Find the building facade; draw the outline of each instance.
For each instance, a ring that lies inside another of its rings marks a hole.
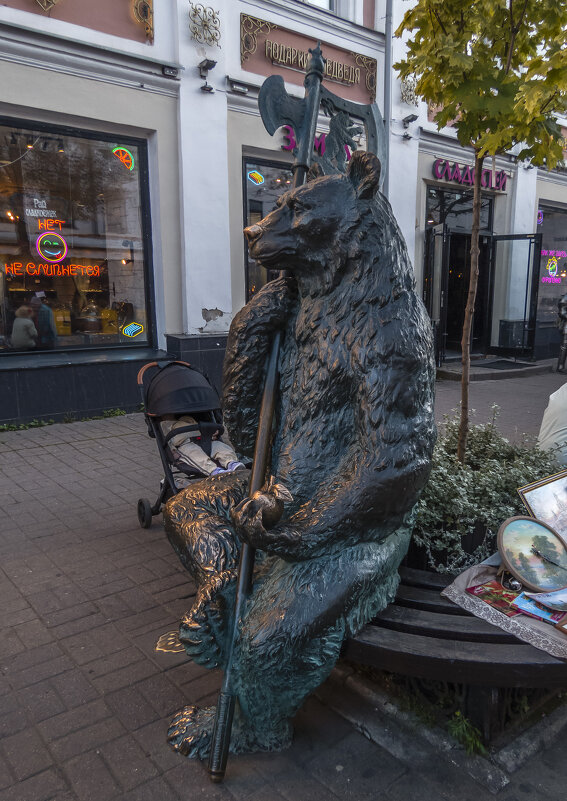
[[[232,317],[268,277],[247,255],[242,228],[265,215],[290,182],[295,131],[285,126],[269,137],[258,114],[258,91],[266,75],[281,74],[288,93],[301,97],[307,50],[319,40],[327,60],[325,86],[344,99],[384,106],[386,0],[222,0],[211,7],[185,0],[101,0],[95,5],[58,0],[7,0],[0,8],[0,377],[1,384],[0,423],[88,416],[113,407],[133,409],[139,404],[135,376],[140,365],[154,359],[181,358],[203,368],[219,386],[226,337]],[[516,162],[512,154],[487,165],[484,178],[480,298],[472,345],[475,350],[541,358],[557,353],[556,305],[567,280],[567,186],[564,172],[547,173]],[[468,273],[472,154],[460,147],[451,128],[438,132],[427,109],[388,69],[391,86],[389,196],[414,264],[417,285],[435,323],[440,354],[457,351]],[[330,120],[322,113],[316,135],[319,152],[324,148]],[[393,0],[393,23],[395,28],[408,4]],[[401,55],[404,43],[393,40],[393,61]],[[354,126],[356,146],[365,147],[363,133]]]

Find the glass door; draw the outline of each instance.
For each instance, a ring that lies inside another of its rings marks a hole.
[[[435,339],[436,362],[439,367],[445,357],[445,350],[447,311],[446,304],[447,284],[448,276],[446,268],[446,252],[447,237],[446,226],[442,223],[426,229],[425,234],[425,248],[423,294],[423,300],[432,322]]]
[[[493,352],[516,356],[529,357],[533,356],[536,322],[538,287],[538,275],[537,266],[541,249],[541,234],[507,235],[493,237],[490,300],[490,328],[489,349]]]

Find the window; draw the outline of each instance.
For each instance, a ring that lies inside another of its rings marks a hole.
[[[472,225],[472,208],[473,196],[472,191],[450,191],[431,186],[427,188],[426,223],[426,228],[444,222],[450,230],[470,232]],[[480,231],[492,231],[492,216],[493,200],[483,194],[481,198],[480,225]]]
[[[256,161],[244,161],[244,172],[245,226],[254,225],[275,208],[278,197],[290,189],[293,181],[293,173],[289,167],[281,164]],[[250,258],[246,246],[246,282],[248,299],[266,283],[271,277],[266,269]]]
[[[537,229],[542,235],[542,247],[539,262],[538,303],[537,317],[539,322],[547,322],[555,324],[557,320],[559,299],[567,292],[567,210],[552,208],[541,207],[538,211]]]
[[[143,211],[146,181],[145,144],[138,140],[115,138],[41,126],[31,127],[0,121],[0,352],[34,352],[45,350],[147,345],[149,339],[144,250]]]

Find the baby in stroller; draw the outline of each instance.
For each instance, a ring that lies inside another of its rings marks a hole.
[[[166,415],[161,422],[162,433],[167,440],[176,464],[183,464],[208,476],[213,476],[245,467],[243,463],[239,461],[235,452],[232,447],[220,439],[222,429],[220,427],[211,434],[210,457],[203,447],[203,439],[199,423],[194,417],[187,415],[177,417],[173,415]],[[167,436],[176,431],[180,432],[172,436]]]
[[[164,470],[164,476],[160,483],[159,496],[153,505],[146,497],[138,500],[138,518],[142,528],[148,528],[152,522],[152,517],[159,514],[164,503],[190,482],[244,468],[232,447],[221,439],[224,430],[218,394],[200,371],[181,361],[166,362],[151,362],[140,369],[137,380],[144,406],[144,414],[150,438],[155,439]]]

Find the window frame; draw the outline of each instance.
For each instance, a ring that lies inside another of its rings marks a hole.
[[[293,162],[273,160],[261,157],[257,158],[251,155],[242,155],[242,188],[243,218],[244,228],[248,226],[247,171],[247,163],[252,163],[264,167],[269,167],[279,169],[285,169],[292,173]],[[253,297],[249,294],[248,247],[246,238],[243,234],[244,264],[245,292],[246,303]]]
[[[56,136],[67,136],[102,142],[115,143],[126,146],[130,145],[138,149],[138,158],[140,201],[140,219],[142,231],[142,246],[147,340],[142,341],[122,342],[86,345],[63,346],[52,350],[39,351],[35,350],[25,351],[0,350],[0,357],[27,357],[33,355],[56,354],[66,351],[74,353],[88,353],[120,349],[137,350],[156,348],[157,336],[152,234],[152,221],[150,201],[148,142],[146,138],[139,138],[117,132],[111,133],[61,124],[55,124],[23,118],[9,116],[0,114],[0,126],[40,132]]]

